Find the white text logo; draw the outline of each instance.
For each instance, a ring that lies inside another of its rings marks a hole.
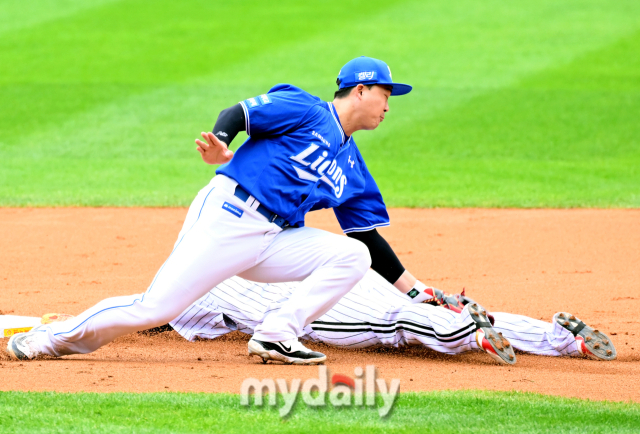
[[[250,406],[250,395],[253,390],[255,407],[265,405],[265,394],[268,394],[266,405],[275,407],[277,402],[276,392],[281,393],[284,403],[279,410],[280,416],[285,417],[290,413],[299,394],[307,405],[312,407],[325,406],[327,394],[329,395],[329,401],[334,407],[347,406],[375,406],[375,400],[376,388],[383,401],[383,405],[377,409],[381,418],[388,415],[394,403],[400,388],[400,379],[392,379],[388,386],[384,379],[376,379],[376,371],[375,366],[371,365],[366,366],[366,371],[357,366],[354,371],[355,379],[345,375],[337,374],[332,377],[332,389],[328,392],[329,385],[326,365],[319,365],[318,370],[318,378],[307,379],[301,386],[302,380],[293,378],[289,387],[285,379],[264,379],[248,378],[244,380],[241,386],[241,405]]]
[[[329,147],[331,146],[329,142],[322,136],[314,130],[311,134],[321,140],[322,143]]]
[[[262,101],[263,104],[268,104],[272,102],[270,101],[269,97],[265,94],[261,95],[259,97]]]
[[[375,71],[364,71],[366,72],[362,72],[356,73],[356,80],[359,81],[366,81],[374,79],[375,75]]]
[[[328,152],[324,151],[313,162],[305,160],[318,149],[320,145],[312,144],[309,147],[297,155],[289,157],[293,160],[312,171],[311,173],[299,167],[292,165],[300,179],[316,182],[320,180],[329,185],[333,190],[336,197],[340,198],[344,192],[344,188],[347,183],[347,177],[343,172],[342,168],[338,166],[335,160],[330,161],[326,159]]]

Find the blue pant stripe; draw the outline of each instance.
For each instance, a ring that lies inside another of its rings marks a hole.
[[[192,225],[183,235],[175,246],[167,260],[165,261],[156,275],[149,288],[143,295],[142,301],[144,299],[144,295],[151,290],[156,281],[164,267],[185,237],[195,225],[198,221],[201,215],[202,210],[210,194],[215,188],[214,186],[207,194],[204,200],[196,220]]]
[[[196,220],[188,230],[184,234],[180,239],[172,251],[170,255],[160,269],[156,275],[149,288],[142,296],[142,298],[134,300],[131,304],[127,305],[119,306],[115,306],[107,308],[95,313],[86,319],[81,323],[77,326],[71,330],[66,332],[60,332],[53,335],[56,336],[63,334],[70,333],[74,331],[81,326],[87,321],[100,313],[104,312],[108,310],[119,308],[129,307],[133,305],[138,301],[142,302],[146,293],[150,292],[150,291],[164,267],[185,237],[195,225],[198,221],[201,215],[202,210],[210,194],[215,188],[214,186],[207,194],[204,200]]]

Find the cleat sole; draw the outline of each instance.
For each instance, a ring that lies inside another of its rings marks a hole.
[[[478,346],[497,362],[504,365],[514,365],[516,362],[516,357],[511,345],[503,335],[495,331],[490,322],[486,310],[481,307],[475,302],[466,306],[471,314],[471,319],[477,324],[476,339]],[[489,347],[483,345],[482,340],[486,341]]]
[[[593,329],[572,314],[564,312],[556,314],[554,320],[574,335],[578,344],[580,353],[587,357],[597,360],[606,361],[610,361],[617,358],[617,352],[610,338],[605,334],[596,329]],[[584,345],[587,351],[583,352],[580,345]],[[568,321],[563,321],[564,316],[570,319]]]

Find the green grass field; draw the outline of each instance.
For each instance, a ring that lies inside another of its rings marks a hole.
[[[201,131],[211,129],[219,111],[245,98],[266,92],[274,84],[287,81],[330,101],[339,68],[353,57],[366,54],[389,62],[396,80],[414,85],[411,95],[391,99],[391,112],[378,131],[356,133],[355,138],[390,207],[640,207],[640,3],[636,0],[523,0],[519,2],[458,0],[275,2],[242,1],[44,0],[0,0],[0,206],[186,206],[215,171],[201,162],[193,142]],[[515,432],[640,432],[640,407],[636,404],[579,401],[523,393],[439,392],[401,395],[391,417],[381,421],[374,410],[296,408],[292,417],[281,421],[276,411],[240,408],[237,396],[220,394],[68,394],[0,392],[0,432],[310,432]]]
[[[492,0],[376,1],[270,2],[190,0],[181,2],[161,1],[0,0],[0,206],[94,205],[186,206],[213,175],[214,169],[201,163],[192,143],[201,131],[211,129],[219,111],[244,98],[266,92],[276,82],[291,82],[328,100],[332,98],[338,69],[348,60],[362,54],[387,60],[397,80],[415,85],[411,95],[392,99],[390,115],[377,131],[356,133],[356,139],[390,206],[573,207],[640,207],[640,6],[637,0],[566,0],[529,0],[513,3]]]
[[[281,419],[276,409],[240,406],[238,395],[169,393],[153,394],[77,394],[0,392],[0,431],[16,433],[35,432],[67,432],[116,433],[122,432],[153,433],[194,433],[213,432],[236,433],[299,433],[303,432],[324,433],[397,433],[410,432],[433,433],[577,433],[637,433],[640,426],[640,404],[595,402],[544,396],[530,393],[465,391],[459,392],[401,393],[389,417],[380,419],[376,410],[369,408],[311,408],[299,402],[288,418]]]

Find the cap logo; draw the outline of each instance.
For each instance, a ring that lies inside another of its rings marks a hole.
[[[389,74],[390,78],[392,78],[392,74],[389,66],[387,64],[388,71],[389,69]]]
[[[355,75],[355,81],[368,81],[375,80],[376,78],[376,71],[366,71],[362,72],[356,72]]]

